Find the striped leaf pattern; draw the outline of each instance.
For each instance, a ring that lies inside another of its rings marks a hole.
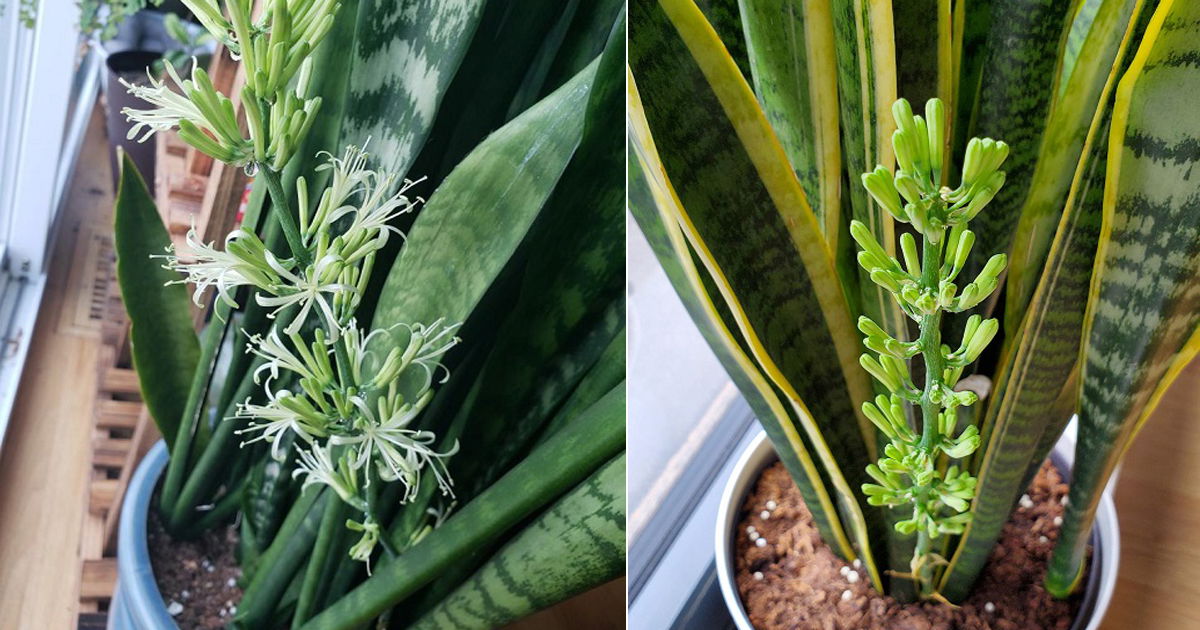
[[[972,507],[973,516],[943,576],[941,591],[951,602],[964,600],[987,559],[1015,503],[1028,484],[1027,470],[1041,464],[1047,453],[1041,452],[1043,437],[1051,434],[1056,440],[1074,409],[1061,407],[1058,402],[1072,375],[1081,343],[1081,328],[1100,231],[1101,195],[1103,188],[1104,142],[1100,142],[1085,168],[1081,169],[1070,204],[1063,216],[1036,293],[1010,355],[1011,363],[1002,366],[984,424],[993,425],[977,474],[978,483]]]
[[[1103,228],[1089,307],[1083,360],[1080,432],[1067,515],[1047,578],[1047,588],[1058,595],[1071,591],[1081,573],[1087,540],[1100,495],[1118,461],[1168,385],[1200,346],[1196,333],[1200,318],[1200,195],[1192,178],[1200,162],[1200,121],[1188,109],[1200,87],[1200,7],[1195,3],[1164,0],[1158,7],[1132,65],[1118,87],[1110,136]]]
[[[1114,89],[1118,71],[1127,66],[1120,61],[1126,57],[1137,27],[1144,3],[1140,0],[1103,0],[1090,5],[1090,25],[1074,53],[1072,67],[1060,76],[1061,88],[1070,98],[1059,98],[1051,111],[1036,161],[1028,194],[1021,208],[1012,250],[1005,305],[1005,329],[1016,331],[1038,280],[1080,158],[1084,143],[1098,107]],[[1077,37],[1073,26],[1070,37]]]
[[[361,0],[354,62],[349,81],[349,98],[343,118],[342,137],[348,142],[360,145],[370,139],[371,153],[377,157],[372,167],[406,174],[426,139],[446,89],[454,75],[472,39],[484,6],[484,0],[422,0],[399,2],[380,0]]]
[[[677,223],[677,210],[668,209],[677,202],[650,142],[631,141],[632,154],[629,161],[628,206],[692,319],[770,437],[781,460],[796,483],[824,540],[845,559],[855,556],[823,479],[802,437],[773,387],[755,364],[744,346],[732,331],[737,325],[726,323],[733,318],[722,313],[720,294],[709,291],[691,251]],[[629,108],[631,119],[640,116],[640,108],[635,101]]]
[[[452,593],[410,627],[414,630],[484,630],[498,627],[617,576],[624,570],[625,522],[625,455],[621,454],[598,470],[525,528]]]
[[[850,184],[845,196],[849,218],[865,223],[890,255],[896,253],[895,223],[891,215],[873,201],[859,183],[859,174],[872,170],[879,164],[891,169],[894,164],[891,136],[896,127],[889,109],[897,97],[894,30],[890,1],[882,0],[832,0],[843,160]],[[855,297],[862,313],[870,317],[896,338],[907,339],[907,320],[889,293],[871,281],[865,271],[851,267],[858,275],[859,294]]]
[[[1042,137],[1047,125],[1058,61],[1058,53],[1063,43],[1071,2],[1060,0],[1007,0],[990,3],[984,31],[985,41],[978,89],[970,127],[963,130],[967,137],[989,137],[1005,141],[1012,148],[1003,166],[1007,176],[1006,182],[984,212],[972,221],[972,229],[976,234],[976,242],[963,277],[973,278],[992,254],[1009,251],[1022,202],[1029,191]]]
[[[841,198],[842,174],[839,132],[836,65],[830,0],[807,2],[799,0],[742,0],[743,20],[755,93],[783,148],[812,208],[831,251],[839,251],[838,239],[841,232]]]

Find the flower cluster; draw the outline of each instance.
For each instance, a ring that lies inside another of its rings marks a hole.
[[[273,458],[283,461],[288,437],[294,438],[299,460],[293,476],[304,478],[304,486],[316,484],[329,486],[343,501],[365,515],[357,527],[364,535],[352,556],[365,561],[378,540],[378,525],[366,493],[374,479],[403,485],[402,503],[415,499],[423,473],[432,473],[442,494],[452,495],[452,484],[444,461],[457,451],[457,442],[442,448],[435,433],[411,426],[433,396],[434,375],[441,366],[440,358],[460,341],[454,334],[458,327],[439,320],[427,325],[402,326],[409,334],[406,344],[391,349],[381,360],[371,347],[374,339],[389,332],[380,329],[365,335],[352,319],[337,341],[330,343],[319,328],[309,344],[296,333],[288,334],[286,342],[275,329],[265,336],[253,336],[247,350],[264,360],[254,373],[255,382],[263,385],[267,395],[266,404],[239,403],[235,418],[249,423],[237,433],[248,437],[243,443],[270,442]],[[275,388],[276,383],[288,383],[293,389]]]
[[[325,485],[364,516],[351,526],[363,536],[350,555],[367,561],[380,538],[380,525],[369,499],[372,480],[402,484],[402,502],[414,499],[424,474],[432,474],[443,494],[453,494],[445,460],[457,451],[457,444],[441,445],[435,433],[412,426],[429,401],[442,356],[459,342],[456,325],[440,319],[426,324],[400,324],[388,330],[362,331],[354,317],[376,256],[394,234],[403,237],[392,221],[424,200],[404,194],[415,184],[390,173],[367,170],[367,153],[351,145],[340,158],[332,156],[318,170],[331,170],[329,181],[310,213],[308,182],[301,176],[296,183],[301,248],[310,263],[276,256],[256,234],[238,228],[226,239],[224,249],[201,242],[194,229],[188,232],[188,255],[167,254],[165,267],[183,273],[180,281],[195,284],[193,298],[198,305],[205,290],[214,286],[220,299],[234,308],[239,287],[257,288],[256,300],[272,317],[289,308],[290,324],[274,324],[265,335],[252,335],[246,349],[256,357],[255,383],[264,386],[265,402],[240,402],[233,419],[245,422],[245,443],[267,442],[275,459],[284,460],[290,444],[297,450],[296,477],[303,477],[305,485]],[[383,353],[376,351],[384,337],[401,338],[404,331],[408,341]],[[303,335],[310,320],[320,322],[307,341]]]
[[[904,232],[899,240],[904,265],[883,248],[863,223],[852,222],[851,235],[861,248],[857,260],[875,283],[889,291],[906,314],[920,326],[920,337],[914,341],[899,340],[866,316],[857,323],[869,351],[860,358],[861,365],[890,393],[863,403],[862,412],[889,440],[879,461],[866,468],[874,482],[861,486],[869,505],[895,507],[912,506],[911,516],[894,524],[898,532],[919,535],[912,563],[912,575],[925,597],[935,597],[932,569],[936,559],[929,542],[944,534],[960,534],[973,517],[969,510],[977,479],[948,461],[963,459],[978,449],[981,439],[974,424],[958,432],[958,408],[974,404],[979,397],[971,391],[955,391],[965,368],[974,362],[998,332],[998,320],[969,316],[959,348],[942,344],[940,326],[943,312],[960,312],[973,308],[994,291],[1007,260],[1003,254],[994,255],[961,291],[955,282],[965,266],[975,239],[967,224],[993,198],[1006,177],[999,167],[1009,152],[1003,141],[972,139],[967,147],[961,185],[955,190],[942,186],[945,143],[945,110],[937,98],[927,102],[925,118],[914,116],[908,102],[901,99],[892,108],[898,127],[892,138],[898,166],[894,175],[881,165],[861,178],[872,197],[897,220],[911,225],[923,239],[920,253],[913,233]],[[925,386],[915,385],[907,362],[919,355],[925,362]],[[906,408],[918,405],[922,418],[920,432],[910,426]]]
[[[299,312],[284,333],[295,334],[313,312],[320,314],[331,340],[335,339],[359,304],[377,251],[386,245],[391,234],[400,232],[389,223],[399,215],[411,211],[422,199],[411,199],[404,193],[415,183],[405,180],[397,191],[397,175],[366,170],[366,153],[351,145],[341,159],[331,156],[323,168],[332,169],[331,185],[324,190],[311,217],[306,209],[309,201],[306,179],[298,178],[296,187],[304,245],[312,262],[302,266],[296,258],[278,259],[255,234],[241,227],[228,235],[223,252],[212,243],[204,244],[193,227],[185,238],[190,253],[167,253],[165,267],[185,274],[182,282],[194,284],[193,300],[199,305],[205,290],[214,286],[221,300],[236,308],[235,292],[242,285],[259,289],[256,300],[260,305],[272,308],[271,315],[295,305]]]
[[[269,2],[257,21],[250,18],[254,0],[229,0],[223,3],[228,13],[227,19],[215,0],[183,0],[205,28],[236,57],[240,58],[248,80],[237,98],[245,114],[250,137],[245,139],[238,125],[237,109],[231,99],[216,90],[206,72],[194,63],[191,78],[183,81],[170,64],[165,64],[172,85],[151,76],[148,85],[137,85],[122,81],[128,91],[155,106],[151,109],[124,108],[123,113],[135,123],[128,136],[144,141],[155,132],[178,127],[180,138],[205,154],[228,163],[245,166],[261,163],[279,171],[289,159],[312,125],[322,99],[308,94],[313,62],[309,55],[331,29],[334,16],[341,5],[334,0],[282,0]]]

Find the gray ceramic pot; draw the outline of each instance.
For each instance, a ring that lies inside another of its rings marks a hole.
[[[717,573],[723,597],[738,630],[754,630],[737,590],[734,574],[735,531],[740,515],[740,507],[765,468],[779,459],[765,433],[760,433],[741,455],[724,489],[718,513],[715,544]],[[1110,493],[1106,492],[1101,500],[1092,534],[1093,554],[1091,569],[1079,615],[1071,627],[1072,630],[1097,630],[1109,605],[1116,583],[1120,550],[1120,541],[1116,511]],[[1074,449],[1073,439],[1065,438],[1056,445],[1051,459],[1060,470],[1070,470]]]

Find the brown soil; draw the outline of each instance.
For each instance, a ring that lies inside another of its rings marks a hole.
[[[933,602],[902,604],[873,590],[864,569],[846,565],[822,540],[792,480],[779,462],[766,469],[744,506],[736,543],[736,580],[744,605],[755,627],[761,630],[794,629],[845,630],[883,629],[892,630],[1068,630],[1079,605],[1079,597],[1063,601],[1052,598],[1041,585],[1058,530],[1053,519],[1062,516],[1067,487],[1053,466],[1045,464],[1027,492],[1033,507],[1017,506],[970,597],[959,608]],[[746,531],[751,526],[767,543],[760,547]],[[767,520],[760,517],[764,510],[769,511]]]
[[[148,541],[153,571],[165,604],[181,630],[224,628],[232,618],[243,593],[237,584],[242,572],[233,555],[239,541],[235,525],[213,528],[197,540],[179,541],[172,538],[164,531],[155,511],[151,510],[148,529]]]

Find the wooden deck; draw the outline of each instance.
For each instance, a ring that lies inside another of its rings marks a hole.
[[[90,316],[94,291],[94,271],[104,252],[88,243],[93,234],[110,232],[112,199],[109,158],[103,132],[103,120],[96,114],[89,128],[50,263],[47,287],[0,461],[0,629],[65,629],[75,627],[80,572],[79,541],[85,506],[86,479],[89,473],[93,402],[97,388],[97,354],[100,343],[100,324]]]

